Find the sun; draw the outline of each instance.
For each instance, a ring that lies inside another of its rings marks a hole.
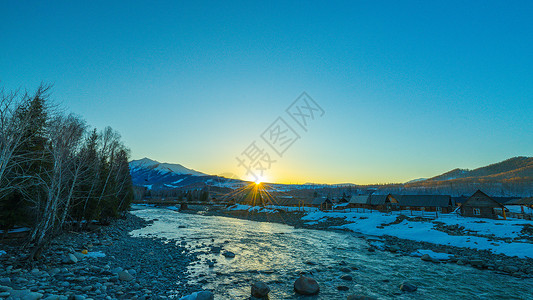
[[[257,185],[259,185],[263,182],[259,179],[255,181],[256,186]]]

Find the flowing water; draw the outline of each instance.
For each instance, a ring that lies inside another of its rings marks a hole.
[[[190,251],[199,253],[200,261],[188,268],[190,280],[201,284],[204,289],[213,291],[216,299],[249,299],[251,282],[258,280],[264,281],[271,288],[270,299],[345,299],[350,294],[362,294],[383,299],[533,299],[533,280],[513,277],[453,264],[435,264],[422,261],[418,258],[403,256],[381,251],[367,252],[368,244],[366,240],[352,233],[301,229],[280,224],[250,221],[224,217],[185,214],[163,209],[147,209],[134,212],[138,216],[148,219],[159,219],[149,226],[131,233],[135,236],[154,236],[168,238],[167,242],[185,245]],[[306,272],[320,283],[320,293],[316,296],[299,296],[293,292],[293,284],[301,272]],[[419,287],[415,293],[399,293],[399,285],[407,280]],[[222,255],[226,250],[236,254],[235,258],[227,258]],[[353,277],[353,281],[346,281],[339,278],[347,273]],[[339,285],[350,287],[348,292],[337,291]],[[222,247],[222,253],[214,253],[210,250],[214,247]],[[350,273],[341,272],[342,267],[353,269]],[[206,262],[216,260],[214,267],[210,268]]]

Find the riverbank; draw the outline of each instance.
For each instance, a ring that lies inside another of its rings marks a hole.
[[[187,284],[187,266],[196,260],[196,255],[190,253],[178,243],[166,243],[164,239],[136,237],[129,236],[129,232],[150,225],[153,221],[147,221],[128,213],[125,218],[114,221],[111,225],[98,227],[94,232],[74,232],[66,233],[53,240],[50,246],[44,251],[40,260],[33,262],[24,261],[27,253],[20,251],[20,246],[16,242],[0,243],[0,298],[53,299],[163,299],[178,295],[185,295],[199,290],[198,286]]]
[[[356,234],[368,242],[368,251],[386,251],[407,256],[419,256],[429,264],[450,263],[461,265],[467,265],[478,269],[490,271],[496,274],[513,276],[519,278],[533,278],[533,259],[526,257],[511,256],[487,250],[439,244],[396,237],[389,235],[372,236],[372,235],[359,234],[350,229],[351,221],[340,213],[333,213],[332,217],[322,218],[317,221],[311,217],[315,214],[321,215],[321,213],[276,210],[259,211],[255,209],[243,210],[209,206],[194,206],[182,213],[198,214],[209,216],[221,216],[263,222],[271,222],[284,224],[299,228],[322,230],[342,230]],[[437,222],[439,229],[451,235],[458,235],[463,234],[458,227],[450,226],[444,226]],[[408,217],[400,215],[389,224],[377,224],[377,228],[399,224]],[[502,239],[492,236],[494,242],[511,244],[512,240]],[[430,222],[431,220],[416,218],[407,218],[416,223]],[[475,238],[480,236],[471,233],[471,238]]]

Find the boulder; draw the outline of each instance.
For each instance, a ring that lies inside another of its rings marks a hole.
[[[42,298],[43,296],[43,294],[36,292],[32,292],[25,294],[22,298],[22,300],[37,300]]]
[[[417,286],[413,284],[406,282],[404,282],[404,283],[400,285],[400,290],[404,292],[413,292],[417,290]]]
[[[5,278],[0,278],[0,285],[7,286],[11,285],[11,279],[8,277],[3,277]]]
[[[483,260],[477,259],[473,259],[469,261],[472,266],[482,268],[485,264]]]
[[[340,278],[340,279],[348,281],[352,281],[353,279],[351,275],[342,275]]]
[[[222,255],[228,258],[234,258],[235,256],[235,254],[233,252],[229,251],[225,251]]]
[[[4,286],[0,285],[0,292],[7,292],[11,290],[12,290],[12,288],[7,286]]]
[[[351,271],[351,269],[346,267],[344,267],[339,270],[346,273],[350,273]]]
[[[122,281],[131,281],[135,278],[127,271],[122,271],[118,273],[118,279]]]
[[[519,271],[519,268],[514,266],[505,266],[504,269],[505,272],[511,273],[515,273]]]
[[[74,254],[70,253],[63,258],[63,263],[68,264],[74,264],[78,262],[78,260],[76,256]]]
[[[401,250],[400,249],[397,245],[392,245],[388,246],[387,250],[393,253],[395,253]]]
[[[349,287],[345,286],[340,285],[342,286],[337,286],[337,290],[342,291],[348,291],[349,289]]]
[[[303,276],[299,277],[294,283],[294,291],[299,294],[306,295],[314,295],[318,294],[320,289],[318,284],[317,281],[312,278]]]
[[[262,299],[267,297],[270,290],[270,288],[263,282],[259,281],[252,284],[251,289],[251,295],[256,298]]]
[[[426,261],[432,261],[432,258],[427,254],[425,254],[421,256],[421,260]]]

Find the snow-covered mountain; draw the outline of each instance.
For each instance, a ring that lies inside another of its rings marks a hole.
[[[195,170],[186,168],[180,164],[164,163],[159,162],[145,157],[144,159],[134,160],[129,163],[130,167],[130,170],[142,168],[143,169],[150,169],[154,171],[158,171],[162,173],[172,173],[180,175],[189,175],[202,176],[206,176],[206,174],[199,172]]]
[[[242,185],[242,181],[237,179],[230,179],[218,176],[209,175],[192,169],[187,168],[180,164],[163,163],[147,158],[134,160],[129,163],[132,180],[134,185],[139,186],[143,186],[151,190],[166,190],[186,187],[196,189],[206,185],[225,187],[236,187]]]

